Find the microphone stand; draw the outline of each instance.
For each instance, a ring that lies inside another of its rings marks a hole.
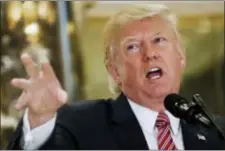
[[[198,114],[199,117],[197,118],[200,119],[202,123],[208,127],[209,127],[213,126],[217,131],[223,140],[224,138],[225,140],[225,137],[220,127],[215,123],[214,119],[209,113],[206,109],[206,106],[203,100],[199,94],[197,94],[193,95],[193,99],[192,97],[193,101],[192,103],[195,107],[197,105],[203,112],[205,115],[205,116],[201,114]]]

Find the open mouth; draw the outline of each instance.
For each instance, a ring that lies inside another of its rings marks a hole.
[[[152,68],[147,72],[146,77],[147,78],[151,80],[160,79],[158,78],[162,77],[163,73],[161,68],[157,67],[153,67],[155,68]]]

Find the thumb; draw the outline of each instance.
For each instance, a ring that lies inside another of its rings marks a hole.
[[[65,104],[67,101],[68,100],[68,96],[67,92],[61,89],[58,89],[57,95],[57,99],[62,103]]]

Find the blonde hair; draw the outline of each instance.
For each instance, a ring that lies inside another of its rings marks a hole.
[[[109,63],[113,60],[115,51],[115,47],[114,47],[117,41],[116,41],[119,30],[122,26],[130,22],[141,19],[158,15],[167,21],[170,25],[174,31],[177,38],[181,45],[181,40],[180,35],[177,29],[177,20],[176,16],[172,13],[171,13],[169,9],[163,5],[154,5],[150,4],[152,5],[143,6],[139,5],[133,6],[116,14],[112,16],[106,24],[104,30],[103,34],[104,40],[104,44],[105,56],[104,60],[106,68],[108,68]],[[120,88],[118,86],[112,78],[110,74],[108,78],[109,82],[109,87],[110,91],[114,94],[117,94],[121,92]],[[182,55],[183,53],[184,48],[182,51]]]

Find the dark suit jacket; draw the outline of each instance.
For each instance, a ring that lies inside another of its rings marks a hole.
[[[93,149],[98,150],[102,149],[109,150],[118,150],[116,149],[125,150],[129,149],[132,150],[147,150],[149,149],[141,128],[125,96],[122,94],[115,100],[110,99],[108,100],[97,100],[75,105],[66,105],[59,109],[56,125],[52,134],[46,143],[38,149],[77,149],[88,150]],[[225,149],[225,141],[220,139],[218,135],[214,129],[208,129],[200,125],[192,125],[188,124],[181,120],[182,131],[183,135],[184,147],[189,150],[210,150]],[[22,123],[21,121],[14,135],[9,144],[7,149],[19,149],[19,141],[21,137],[22,131]],[[203,135],[207,140],[202,140],[198,138],[198,134]],[[223,118],[221,123],[225,123]]]

